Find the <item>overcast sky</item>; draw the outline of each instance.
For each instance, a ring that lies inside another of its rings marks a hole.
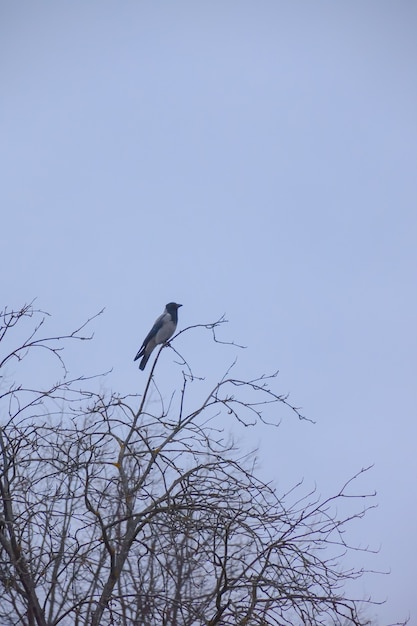
[[[391,575],[369,578],[359,586],[359,595],[369,593],[386,604],[371,611],[384,624],[409,616],[417,624],[416,562],[417,476],[416,380],[417,92],[417,4],[413,0],[345,2],[217,1],[19,2],[0,3],[1,149],[1,304],[16,308],[36,297],[38,306],[52,313],[51,327],[68,331],[104,306],[105,313],[95,324],[95,340],[73,366],[92,372],[112,368],[111,386],[139,393],[144,377],[132,360],[152,322],[170,299],[183,303],[179,327],[215,320],[225,312],[229,323],[224,335],[248,346],[239,354],[238,371],[248,377],[280,369],[277,386],[318,423],[311,425],[286,416],[280,429],[239,432],[243,445],[259,445],[262,474],[286,487],[301,478],[327,496],[361,468],[374,463],[374,469],[359,485],[364,491],[376,489],[378,508],[352,529],[352,540],[381,550],[370,564],[376,569],[391,570]],[[203,375],[219,378],[236,353],[206,349],[179,338],[179,345]],[[164,352],[164,366],[175,367],[173,353]]]

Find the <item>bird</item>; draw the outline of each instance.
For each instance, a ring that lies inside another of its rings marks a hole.
[[[150,356],[155,347],[168,341],[175,332],[178,320],[178,308],[183,305],[173,302],[169,302],[166,306],[164,311],[156,320],[152,328],[145,338],[141,346],[134,359],[134,361],[142,357],[139,367],[140,370],[144,370]]]

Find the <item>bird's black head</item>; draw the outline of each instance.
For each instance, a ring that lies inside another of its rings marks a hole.
[[[166,309],[168,313],[172,313],[176,312],[178,308],[182,306],[182,304],[180,304],[173,302],[169,302],[171,303],[166,304]]]
[[[171,302],[166,305],[166,310],[168,314],[170,314],[171,318],[175,325],[177,324],[178,320],[178,308],[182,306],[181,304],[178,304],[174,302]]]

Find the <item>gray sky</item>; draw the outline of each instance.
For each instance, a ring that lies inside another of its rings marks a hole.
[[[249,377],[279,369],[278,387],[318,423],[314,426],[286,417],[280,430],[238,433],[245,445],[259,444],[262,473],[286,487],[301,478],[327,496],[364,465],[376,464],[359,489],[377,491],[378,508],[352,529],[352,540],[381,549],[369,566],[392,571],[359,584],[359,595],[369,592],[388,603],[372,612],[384,623],[408,616],[417,623],[416,566],[416,415],[417,37],[417,4],[412,1],[317,2],[297,3],[270,1],[153,2],[91,0],[87,2],[9,2],[0,7],[1,241],[3,303],[15,308],[37,296],[37,305],[53,314],[51,327],[67,331],[104,306],[107,312],[95,323],[96,339],[73,364],[77,370],[100,371],[113,367],[111,385],[140,393],[143,377],[132,360],[151,323],[169,300],[181,301],[180,326],[213,320],[225,313],[230,322],[225,335],[249,347],[239,354],[238,372]],[[202,374],[219,378],[235,352],[206,350],[185,339],[178,343]]]

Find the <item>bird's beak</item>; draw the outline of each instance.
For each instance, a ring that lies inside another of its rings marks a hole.
[[[180,304],[177,304],[177,308],[181,307],[184,305]]]

